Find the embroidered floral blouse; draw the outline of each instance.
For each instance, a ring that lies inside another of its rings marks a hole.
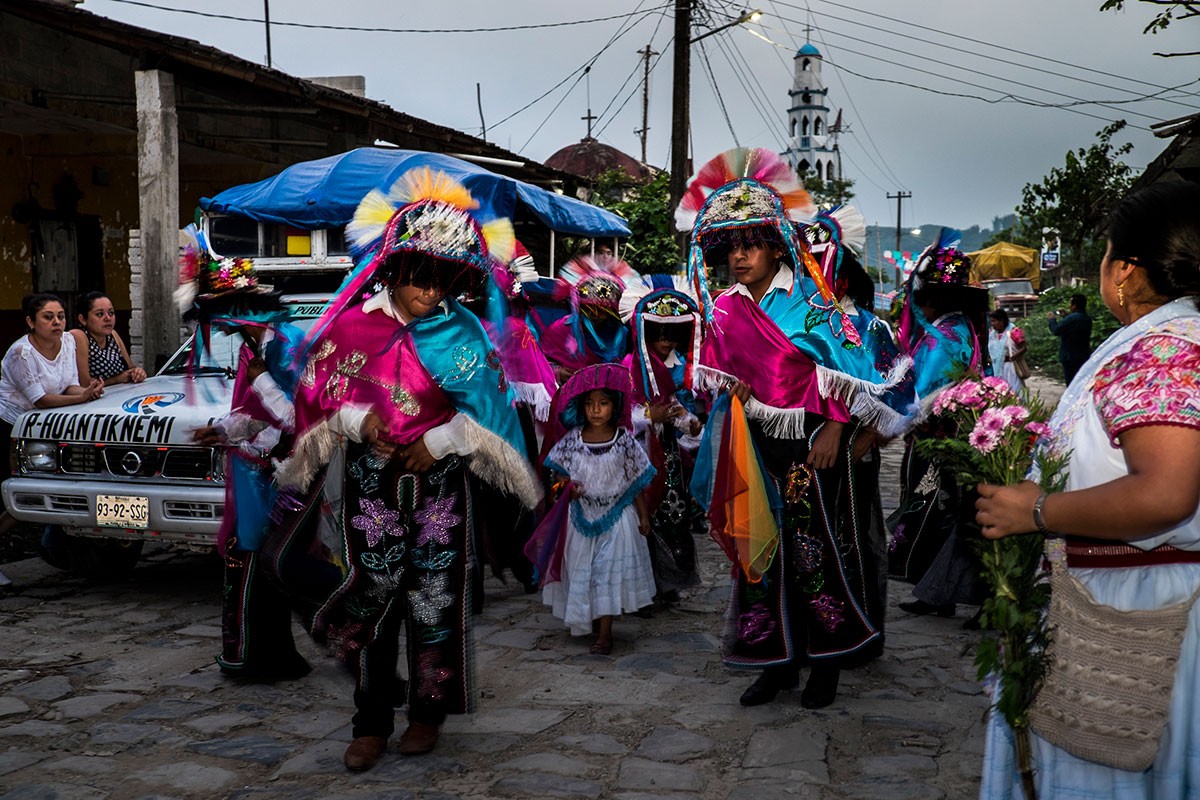
[[[1200,429],[1200,344],[1169,335],[1152,335],[1142,339],[1128,352],[1111,360],[1098,370],[1093,386],[1093,394],[1099,415],[1113,445],[1117,447],[1120,434],[1132,428],[1150,425],[1176,425]]]

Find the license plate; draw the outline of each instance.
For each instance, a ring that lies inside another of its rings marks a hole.
[[[96,524],[100,527],[143,529],[148,528],[149,506],[147,497],[98,495],[95,502]]]

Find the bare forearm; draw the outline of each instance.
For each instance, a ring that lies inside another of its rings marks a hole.
[[[1133,541],[1153,535],[1176,526],[1197,511],[1196,499],[1181,491],[1178,485],[1137,475],[1129,475],[1096,487],[1048,495],[1042,511],[1047,528],[1058,533],[1093,538]]]

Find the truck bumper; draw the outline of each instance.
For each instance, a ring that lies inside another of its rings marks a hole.
[[[9,514],[18,521],[59,525],[72,534],[107,538],[148,540],[190,545],[215,546],[223,515],[225,494],[224,487],[217,485],[189,487],[120,483],[108,483],[17,477],[4,481],[2,489],[5,506]],[[148,500],[149,519],[147,529],[132,529],[97,526],[95,509],[97,495],[142,496]]]

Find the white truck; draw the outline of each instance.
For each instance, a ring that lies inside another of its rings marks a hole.
[[[90,403],[56,409],[32,410],[19,417],[13,427],[15,474],[3,484],[4,505],[16,520],[60,527],[66,538],[51,536],[59,544],[47,556],[52,563],[94,576],[118,576],[136,564],[145,540],[212,549],[224,512],[224,457],[223,450],[194,443],[191,432],[227,414],[230,408],[234,372],[240,340],[214,330],[210,343],[210,357],[197,369],[187,366],[193,340],[178,351],[158,374],[139,384],[120,384],[106,389],[104,397]],[[284,302],[302,329],[318,316],[328,295],[285,295]]]

